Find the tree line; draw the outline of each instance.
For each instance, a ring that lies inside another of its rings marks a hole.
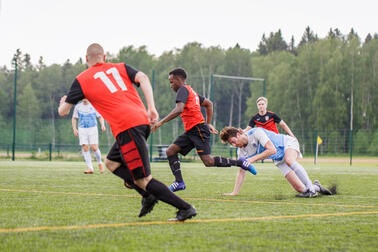
[[[257,113],[256,100],[262,93],[262,82],[248,81],[233,79],[212,79],[211,75],[216,74],[262,78],[266,80],[266,95],[269,100],[268,109],[275,112],[293,128],[297,136],[302,139],[308,138],[308,131],[319,130],[325,135],[348,130],[352,126],[359,136],[367,141],[361,148],[372,149],[371,153],[377,152],[378,141],[378,85],[376,76],[378,68],[378,34],[369,34],[362,40],[353,29],[347,34],[343,34],[337,29],[331,29],[325,38],[320,38],[308,26],[298,44],[293,39],[288,43],[284,40],[280,30],[263,36],[256,51],[251,51],[238,45],[227,49],[217,46],[205,47],[197,42],[191,42],[181,48],[168,51],[157,57],[149,53],[146,46],[136,47],[131,45],[121,48],[116,55],[108,53],[108,60],[112,62],[124,62],[148,74],[153,81],[156,106],[162,118],[175,106],[175,95],[169,86],[168,73],[175,67],[184,67],[188,74],[188,81],[200,95],[211,98],[214,103],[214,123],[219,130],[226,124],[244,128],[253,114]],[[12,61],[16,61],[18,66],[17,93],[17,120],[21,122],[19,127],[30,134],[28,142],[48,141],[42,137],[51,139],[47,142],[58,143],[67,142],[67,138],[77,141],[72,137],[67,137],[71,129],[69,120],[62,126],[57,114],[57,108],[60,97],[68,91],[75,76],[87,67],[81,57],[74,63],[67,60],[63,65],[55,64],[46,67],[41,56],[37,64],[32,64],[30,54],[17,50]],[[14,68],[5,67],[0,67],[0,123],[4,131],[0,135],[0,142],[7,141],[8,137],[2,137],[10,127],[8,122],[12,121],[14,108],[13,99]],[[44,124],[37,124],[42,120]]]

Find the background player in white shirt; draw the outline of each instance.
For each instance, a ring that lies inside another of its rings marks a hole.
[[[243,132],[243,130],[232,127],[226,127],[220,132],[220,137],[223,143],[228,143],[233,146],[238,148],[238,154],[239,158],[244,158],[252,164],[259,160],[272,159],[274,163],[281,171],[293,188],[302,194],[295,195],[298,197],[317,197],[319,192],[325,195],[332,195],[331,191],[325,188],[316,179],[313,184],[305,170],[297,161],[297,158],[302,156],[299,149],[299,144],[297,139],[288,135],[278,134],[262,128],[254,128],[247,132]],[[238,194],[245,177],[245,170],[239,168],[233,192],[225,194],[223,195],[236,195]]]
[[[97,122],[96,118],[98,118],[100,123],[101,129],[103,131],[105,131],[104,119],[92,106],[87,99],[83,99],[81,103],[80,103],[75,106],[72,118],[72,123],[73,131],[74,135],[79,137],[80,143],[82,147],[83,155],[88,168],[84,173],[87,174],[93,174],[94,172],[90,152],[89,146],[90,146],[96,157],[100,172],[101,174],[104,171],[102,162],[100,149],[98,147],[98,135]],[[79,121],[78,129],[77,126],[77,121]]]

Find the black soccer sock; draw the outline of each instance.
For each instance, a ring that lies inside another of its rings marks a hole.
[[[215,156],[214,159],[214,166],[221,167],[240,166],[238,164],[238,162],[240,160],[235,160],[218,156]]]
[[[170,156],[168,158],[169,164],[173,174],[175,177],[175,181],[179,182],[183,182],[183,179],[180,167],[180,161],[177,154],[176,155]]]
[[[118,167],[113,173],[114,174],[121,178],[129,185],[138,192],[141,196],[145,197],[149,196],[149,193],[147,192],[135,185],[130,177],[129,172],[126,170],[127,168],[123,166]]]
[[[186,202],[168,189],[168,187],[159,181],[153,178],[152,178],[150,182],[148,183],[146,187],[147,191],[148,192],[152,194],[160,200],[177,208],[180,210],[185,209],[189,209],[191,205]]]

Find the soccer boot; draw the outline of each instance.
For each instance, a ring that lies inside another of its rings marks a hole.
[[[186,186],[184,182],[178,182],[176,181],[172,183],[169,187],[169,189],[173,192],[175,192],[181,190],[185,190]]]
[[[89,169],[85,171],[84,170],[84,174],[93,174],[94,172],[95,171]]]
[[[191,205],[189,209],[184,210],[184,209],[178,211],[176,216],[177,217],[169,220],[170,221],[184,221],[193,217],[197,215],[196,209]]]
[[[244,158],[240,158],[239,160],[243,162],[242,163],[241,168],[250,172],[254,175],[258,174],[257,173],[257,172],[253,164],[252,164]]]
[[[320,192],[323,195],[332,195],[333,193],[328,189],[322,186],[318,180],[314,180],[314,185],[318,186],[320,189],[319,193]]]
[[[318,197],[318,193],[316,192],[312,192],[309,190],[307,190],[307,191],[300,194],[295,195],[296,197],[303,198],[313,198]]]
[[[148,195],[150,196],[144,197],[143,196],[141,203],[142,203],[142,207],[138,216],[138,217],[142,217],[151,212],[158,201],[156,197],[152,194]]]

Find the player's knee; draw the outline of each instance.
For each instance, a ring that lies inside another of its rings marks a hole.
[[[291,157],[286,157],[286,155],[284,159],[287,165],[288,164],[290,167],[296,160],[295,159]]]
[[[105,159],[105,164],[106,168],[112,172],[114,172],[120,165],[121,164],[107,159]]]
[[[151,181],[152,177],[150,174],[149,176],[139,179],[135,180],[134,183],[136,185],[140,188],[141,188],[146,191],[146,188],[149,182]]]
[[[167,157],[172,156],[177,154],[177,153],[172,145],[171,145],[167,148],[166,153]]]
[[[88,150],[89,152],[89,146],[84,144],[82,146],[83,151],[87,152]]]

